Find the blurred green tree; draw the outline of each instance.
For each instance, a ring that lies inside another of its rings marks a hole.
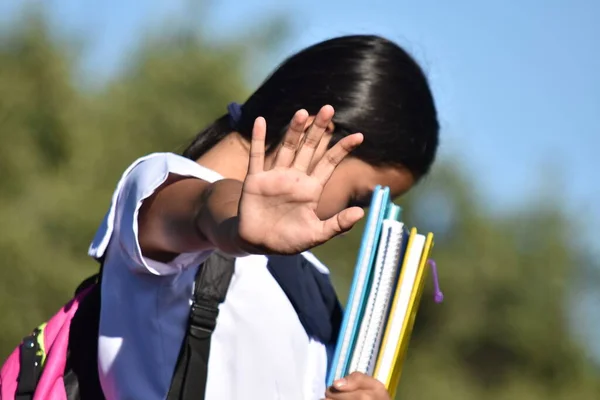
[[[136,157],[155,151],[179,151],[205,123],[224,113],[228,101],[245,99],[249,48],[261,50],[256,38],[272,38],[272,31],[283,35],[280,22],[251,36],[252,41],[225,42],[216,47],[188,25],[146,40],[128,59],[127,68],[98,91],[89,92],[73,84],[75,60],[67,44],[55,38],[42,12],[33,12],[12,23],[0,39],[0,208],[0,300],[1,318],[0,356],[8,355],[24,334],[49,316],[68,299],[79,281],[98,267],[86,257],[87,246],[108,205],[114,186],[125,167]],[[406,223],[437,233],[436,257],[447,302],[434,306],[426,294],[419,313],[398,397],[413,399],[594,399],[600,392],[600,378],[581,345],[575,341],[568,324],[566,306],[580,254],[569,239],[573,225],[557,206],[530,207],[497,217],[476,200],[466,174],[449,162],[440,162],[433,175],[402,201]],[[342,299],[346,298],[362,226],[315,251],[329,265]]]
[[[57,303],[47,299],[62,299],[65,288],[55,276],[62,274],[70,275],[68,268],[74,265],[66,263],[66,254],[53,244],[61,237],[48,234],[48,220],[61,206],[55,195],[55,186],[60,186],[64,172],[69,170],[74,150],[72,146],[76,130],[75,117],[79,111],[78,94],[71,83],[70,55],[54,43],[42,12],[29,13],[8,32],[0,37],[0,137],[2,144],[0,148],[0,218],[3,228],[0,233],[0,263],[4,266],[0,271],[0,307],[3,311],[3,333],[0,337],[0,351],[3,355],[21,334],[31,329],[33,321],[45,318]]]
[[[74,84],[76,61],[68,44],[54,36],[43,11],[36,8],[23,13],[22,19],[15,20],[0,38],[0,138],[3,144],[0,148],[0,217],[3,229],[0,233],[0,263],[8,267],[0,269],[0,308],[5,311],[2,317],[3,332],[0,336],[0,354],[6,356],[24,334],[49,316],[66,301],[80,280],[94,271],[98,266],[86,256],[86,249],[109,204],[114,187],[121,173],[132,160],[151,151],[178,151],[206,124],[217,115],[226,113],[225,106],[231,100],[240,100],[247,92],[243,77],[244,63],[239,51],[240,43],[212,48],[186,26],[145,42],[129,60],[128,68],[99,91],[87,92]],[[246,46],[261,50],[260,45],[250,43]]]

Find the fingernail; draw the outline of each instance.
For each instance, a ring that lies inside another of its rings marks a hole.
[[[334,387],[338,388],[338,389],[346,385],[347,383],[348,382],[344,379],[341,379],[334,382]]]

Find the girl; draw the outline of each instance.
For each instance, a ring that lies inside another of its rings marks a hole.
[[[101,384],[107,399],[162,400],[166,397],[184,334],[196,270],[214,248],[237,256],[234,274],[213,335],[206,392],[206,399],[381,399],[389,398],[381,383],[362,374],[354,374],[325,389],[328,352],[336,343],[340,309],[324,266],[308,252],[302,253],[303,265],[280,269],[268,254],[291,255],[308,250],[351,228],[360,218],[376,184],[389,186],[395,197],[404,193],[429,171],[435,157],[439,130],[434,102],[424,74],[414,60],[396,44],[377,36],[346,36],[316,44],[287,59],[242,105],[231,104],[228,112],[199,134],[181,156],[169,153],[152,154],[135,161],[124,173],[112,198],[112,204],[88,251],[93,258],[105,257],[102,293],[98,364]]]

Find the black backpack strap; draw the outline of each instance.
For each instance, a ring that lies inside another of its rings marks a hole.
[[[211,339],[212,334],[215,328],[219,311],[218,307],[225,299],[235,268],[235,258],[222,254],[216,250],[199,268],[196,276],[193,300],[190,312],[186,334],[183,342],[175,369],[168,395],[166,400],[202,400],[205,396]]]
[[[98,261],[100,265],[98,273],[92,275],[81,282],[75,291],[75,295],[78,295],[82,291],[88,288],[93,285],[100,286],[103,274],[105,255],[96,261]]]
[[[76,295],[82,290],[89,288],[88,294],[82,299],[76,312],[71,322],[69,334],[68,353],[63,377],[67,400],[105,400],[101,386],[97,367],[98,357],[98,345],[101,299],[101,284],[104,266],[104,256],[99,260],[100,264],[99,272],[82,282],[77,290]]]
[[[25,337],[20,347],[20,367],[15,395],[15,400],[32,400],[42,368],[41,362],[42,360],[39,352],[41,351],[37,337],[40,332],[38,328],[30,335]]]

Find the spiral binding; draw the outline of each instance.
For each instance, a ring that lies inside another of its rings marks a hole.
[[[355,352],[352,357],[352,361],[349,372],[359,371],[366,374],[373,368],[377,357],[378,342],[381,340],[385,326],[385,320],[390,305],[399,266],[399,261],[401,249],[403,224],[396,221],[383,221],[383,230],[374,271],[372,286],[366,306],[364,317],[360,327],[359,338],[364,338],[359,342],[357,342]]]

